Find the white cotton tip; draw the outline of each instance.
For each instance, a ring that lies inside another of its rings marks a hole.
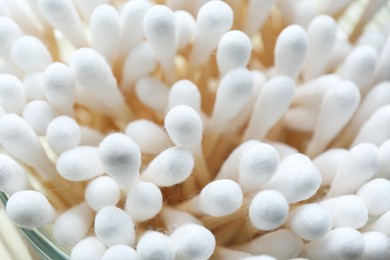
[[[322,179],[322,186],[329,186],[332,182],[334,177],[339,169],[339,167],[343,164],[346,157],[348,153],[348,150],[344,149],[329,149],[323,153],[313,159],[313,163],[317,168],[320,171]]]
[[[194,18],[191,14],[186,11],[182,10],[178,10],[174,12],[177,21],[178,39],[177,46],[177,50],[180,50],[184,48],[189,45],[192,41],[194,37],[196,26],[196,24]]]
[[[314,240],[319,239],[327,234],[331,231],[333,224],[332,215],[331,217],[330,213],[317,203],[314,203],[301,206],[292,212],[289,217],[289,227],[293,230],[295,234],[306,240]]]
[[[201,191],[199,197],[199,204],[201,211],[207,214],[212,216],[217,217],[228,215],[239,209],[241,207],[243,200],[243,194],[241,189],[239,185],[235,182],[231,180],[225,179],[220,179],[212,182],[205,186]]]
[[[145,14],[144,21],[144,32],[146,39],[150,42],[151,46],[155,53],[157,58],[165,71],[170,71],[174,69],[174,60],[177,48],[177,41],[178,31],[176,18],[173,12],[167,7],[163,5],[156,5],[149,8]]]
[[[144,119],[140,119],[132,121],[127,125],[125,130],[125,134],[129,137],[138,145],[141,152],[146,153],[155,154],[169,147],[170,142],[168,136],[162,127],[151,121]]]
[[[43,80],[43,72],[34,72],[28,74],[23,78],[23,82],[25,90],[27,97],[28,100],[45,100],[46,98],[44,91]]]
[[[271,145],[263,143],[258,143],[245,152],[242,157],[240,162],[239,171],[239,183],[243,190],[247,192],[254,191],[258,190],[271,179],[277,168],[280,160],[279,154]]]
[[[199,90],[195,84],[191,81],[187,80],[181,80],[173,84],[170,90],[168,99],[168,103],[166,111],[168,112],[174,107],[180,105],[186,105],[192,107],[199,115],[201,111],[201,96]]]
[[[58,155],[67,150],[75,147],[79,145],[81,141],[81,132],[80,127],[76,121],[73,118],[65,116],[59,116],[52,120],[47,127],[46,132],[46,138],[49,145],[52,150]]]
[[[164,222],[169,232],[171,233],[179,227],[188,224],[193,224],[202,225],[200,220],[191,214],[186,211],[178,210],[175,209],[170,207],[165,206],[159,214]]]
[[[10,59],[11,47],[15,40],[22,36],[22,32],[19,26],[14,20],[9,17],[1,16],[0,19],[0,57],[4,58],[4,59],[8,60]]]
[[[289,204],[308,199],[316,193],[320,186],[322,181],[320,172],[318,170],[304,154],[294,154],[285,158],[280,164],[276,172],[270,181],[266,184],[266,188],[278,191],[284,195],[289,203]],[[294,185],[290,184],[294,183]]]
[[[95,217],[94,228],[96,235],[101,242],[110,247],[119,244],[132,245],[135,240],[135,230],[133,221],[129,215],[124,211],[116,207],[112,206],[107,206],[99,211]]]
[[[189,149],[195,149],[201,145],[203,129],[203,124],[199,114],[196,110],[189,106],[185,105],[179,105],[172,108],[167,114],[165,118],[164,125],[167,132],[170,138],[177,146],[182,147]]]
[[[390,140],[384,142],[379,148],[380,157],[379,168],[375,176],[378,177],[382,177],[390,180]]]
[[[72,114],[75,97],[75,92],[76,86],[75,81],[71,72],[68,66],[62,63],[57,62],[50,65],[46,69],[43,75],[42,81],[43,83],[43,90],[45,95],[47,99],[53,106],[58,112],[69,115]]]
[[[306,80],[312,79],[322,74],[325,70],[327,65],[336,40],[337,24],[334,19],[330,16],[326,15],[318,15],[312,20],[308,26],[307,31],[309,42],[308,52],[303,68],[303,75]]]
[[[172,242],[170,238],[166,236],[159,232],[153,231],[148,231],[142,235],[137,244],[137,255],[139,259],[148,260],[160,259],[163,260],[169,260],[174,259],[175,255],[175,250]]]
[[[136,260],[137,258],[137,253],[132,247],[125,245],[116,245],[107,249],[103,256],[102,256],[101,260]]]
[[[46,47],[38,38],[31,36],[22,36],[15,41],[12,46],[11,53],[11,58],[14,63],[23,70],[27,72],[37,71],[42,70],[52,63],[52,58],[50,53]]]
[[[379,52],[384,44],[386,39],[385,34],[381,31],[371,31],[367,30],[361,34],[356,43],[357,46],[360,46],[369,45],[375,48],[376,51]],[[380,58],[381,57],[378,57],[378,61]]]
[[[377,220],[367,227],[367,230],[372,231],[377,231],[385,234],[388,236],[390,236],[390,211],[387,212],[377,219]]]
[[[90,231],[92,225],[93,219],[93,212],[86,203],[81,203],[71,208],[60,214],[54,223],[53,228],[53,236],[55,240],[65,247],[72,247],[76,245],[80,241],[87,236]]]
[[[379,152],[378,148],[374,145],[369,143],[361,143],[350,150],[346,156],[344,163],[340,167],[332,182],[328,195],[333,196],[355,193],[361,185],[362,185],[372,178],[377,171],[379,167]]]
[[[172,240],[176,252],[175,259],[185,259],[189,260],[202,259],[209,259],[213,253],[215,249],[216,245],[216,241],[214,235],[207,229],[202,226],[194,224],[187,224],[177,228],[171,235],[170,237]]]
[[[258,139],[263,139],[271,128],[274,126],[287,111],[292,101],[296,86],[294,80],[287,76],[280,75],[272,78],[264,85],[257,99],[247,128],[244,134],[243,140]]]
[[[367,223],[368,217],[368,211],[367,207],[364,202],[361,198],[355,195],[346,195],[330,199],[321,201],[320,205],[328,211],[332,217],[333,221],[333,227],[344,227],[359,228],[363,226]]]
[[[17,225],[21,227],[32,229],[33,228],[39,227],[52,222],[55,216],[55,210],[45,196],[41,193],[36,191],[28,190],[22,190],[24,191],[19,191],[11,195],[8,200],[6,206],[6,212],[8,217],[12,221]]]
[[[224,75],[231,70],[240,67],[246,67],[249,61],[251,53],[252,46],[250,38],[244,33],[238,30],[234,30],[226,33],[222,36],[219,42],[217,50],[217,56],[216,56],[219,72],[221,76]]]
[[[100,132],[90,127],[81,125],[83,126],[80,126],[81,136],[81,138],[80,145],[85,146],[98,146],[105,136]]]
[[[12,194],[18,191],[24,190],[28,188],[29,184],[26,174],[22,167],[14,160],[10,157],[4,154],[0,154],[0,191],[4,192],[8,194]]]
[[[200,8],[197,14],[196,21],[195,39],[194,40],[193,47],[191,55],[191,62],[194,67],[199,66],[205,64],[224,33],[230,30],[233,24],[233,11],[230,6],[226,3],[222,1],[208,1]]]
[[[390,55],[390,39],[388,36],[383,45],[380,53],[378,59],[373,78],[374,83],[379,83],[390,79],[388,72],[390,65],[389,59]]]
[[[230,120],[236,116],[250,99],[253,88],[253,76],[251,72],[244,68],[237,68],[230,71],[223,77],[219,83],[213,112],[211,120],[214,122],[216,128],[223,129],[228,122]]]
[[[75,45],[75,47],[79,48],[87,45],[86,35],[83,30],[83,26],[79,16],[75,7],[71,0],[39,0],[39,6],[41,10],[43,15],[52,27],[58,30]]]
[[[98,211],[103,208],[110,205],[115,206],[118,202],[120,198],[120,186],[116,183],[114,179],[108,176],[101,176],[91,181],[87,186],[85,190],[85,199],[88,204],[93,210]]]
[[[390,134],[388,130],[390,126],[390,105],[386,105],[376,110],[371,116],[364,124],[355,138],[351,146],[352,147],[359,144],[364,143],[371,143],[379,146],[380,145],[387,140],[390,139]]]
[[[260,255],[264,254],[266,255],[270,255],[278,259],[290,259],[299,256],[302,250],[303,244],[302,240],[295,234],[291,230],[287,229],[281,229],[274,231],[258,237],[238,247],[238,249],[249,253],[255,255]]]
[[[330,89],[325,95],[320,106],[320,110],[314,131],[312,138],[308,144],[305,153],[311,156],[316,156],[325,149],[328,145],[347,124],[356,110],[360,102],[360,92],[356,85],[350,81],[341,81],[338,85]]]
[[[163,113],[167,105],[168,98],[169,92],[169,88],[161,81],[150,76],[147,76],[140,79],[136,82],[135,89],[135,93],[137,97],[141,102],[150,107],[158,112]]]
[[[257,33],[260,29],[264,23],[276,1],[275,0],[265,1],[250,0],[248,3],[247,11],[244,29],[244,32],[250,36],[251,36]]]
[[[278,73],[280,74],[289,76],[293,78],[297,77],[303,64],[308,48],[309,41],[307,34],[303,28],[298,25],[290,25],[283,30],[280,34],[277,39],[274,53],[275,57],[275,65]]]
[[[295,148],[284,143],[278,142],[268,142],[277,152],[279,155],[280,159],[283,159],[293,154],[298,153],[298,150]]]
[[[82,240],[73,247],[71,252],[70,259],[73,260],[80,260],[97,259],[101,259],[101,258],[104,254],[106,250],[106,246],[95,237],[87,237]]]
[[[316,125],[319,113],[319,109],[313,109],[312,107],[306,108],[308,107],[299,106],[297,107],[293,107],[289,109],[283,118],[283,123],[286,128],[296,131],[309,133],[314,132]]]
[[[371,46],[365,45],[367,46],[360,46],[356,47],[349,53],[344,62],[341,74],[341,77],[346,80],[350,80],[354,82],[360,89],[364,88],[368,84],[369,84],[374,72],[378,57],[377,51]]]
[[[112,6],[107,4],[103,4],[94,9],[89,21],[91,36],[91,44],[92,48],[99,52],[102,56],[106,59],[107,63],[111,64],[115,54],[117,47],[119,43],[120,32],[119,21],[119,16],[117,10]]]
[[[139,148],[135,142],[129,137],[123,134],[119,133],[114,133],[107,136],[100,144],[98,150],[100,159],[106,172],[111,176],[117,181],[125,185],[134,181],[137,180],[141,163],[141,154]]]
[[[12,156],[33,167],[46,178],[50,178],[54,176],[55,172],[54,166],[48,158],[35,132],[25,120],[14,114],[9,114],[0,118],[0,143],[5,150]]]
[[[162,208],[163,199],[162,194],[159,188],[154,184],[150,182],[140,182],[135,186],[131,189],[127,195],[126,202],[126,211],[132,218],[136,222],[141,222],[152,218],[159,213]]]
[[[249,219],[253,226],[260,230],[273,230],[281,226],[286,220],[288,215],[289,207],[288,203],[285,197],[280,193],[276,191],[270,190],[265,190],[258,193],[253,199],[250,204],[249,209]]]
[[[56,112],[50,103],[46,101],[42,100],[35,100],[26,104],[23,111],[22,115],[24,119],[32,128],[36,133],[36,134],[40,136],[44,135],[49,124],[56,116]]]
[[[22,83],[19,79],[14,76],[10,74],[4,74],[0,76],[0,104],[6,112],[11,113],[21,114],[26,103],[26,93]]]
[[[191,151],[184,148],[176,147],[172,147],[163,151],[156,157],[153,160],[145,171],[142,175],[142,179],[152,182],[158,186],[163,187],[168,186],[172,186],[182,182],[188,178],[191,174],[194,166],[194,159],[192,155]]]
[[[364,251],[364,239],[363,235],[356,230],[351,228],[337,228],[328,233],[326,236],[320,239],[312,241],[305,246],[305,256],[311,259],[325,260],[332,259],[360,259]]]
[[[362,199],[368,208],[368,212],[370,216],[379,216],[385,213],[390,210],[390,181],[386,179],[381,178],[377,178],[368,182],[361,187],[356,194]]]
[[[128,89],[132,87],[132,84],[142,77],[145,77],[151,73],[155,70],[157,64],[157,60],[155,55],[151,47],[149,42],[143,41],[136,45],[131,51],[125,60],[123,66],[122,76],[122,80],[121,84],[123,87]]]
[[[104,173],[104,170],[101,162],[99,158],[98,150],[96,147],[84,146],[78,146],[65,151],[59,157],[56,164],[57,170],[60,175],[64,178],[71,181],[82,181],[86,180],[91,179]]]
[[[277,259],[272,256],[264,255],[258,255],[260,256],[255,256],[242,258],[242,260],[275,260]]]
[[[295,24],[302,26],[303,28],[307,28],[309,24],[315,17],[319,15],[319,12],[318,3],[308,0],[303,0],[293,4],[293,17],[294,19],[292,23]]]
[[[365,232],[367,233],[363,233],[364,243],[364,251],[362,256],[361,259],[379,260],[384,259],[390,259],[390,237],[387,235],[383,233],[379,232]]]

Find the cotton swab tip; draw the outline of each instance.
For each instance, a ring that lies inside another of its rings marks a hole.
[[[149,231],[142,235],[137,244],[137,255],[139,259],[150,260],[156,259],[167,260],[174,259],[175,253],[174,247],[170,238],[166,236],[159,232]]]

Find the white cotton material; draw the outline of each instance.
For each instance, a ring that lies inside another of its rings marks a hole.
[[[168,112],[174,107],[180,105],[186,105],[192,107],[199,115],[201,112],[201,96],[198,88],[192,81],[188,80],[181,80],[173,84],[169,92],[167,109],[165,110]]]
[[[342,81],[337,85],[330,89],[325,95],[322,101],[318,117],[312,138],[308,144],[305,153],[311,156],[315,156],[322,152],[337,135],[347,124],[356,110],[360,102],[360,93],[358,88],[352,81]]]
[[[371,143],[375,145],[380,146],[384,142],[390,138],[390,131],[388,131],[390,124],[390,104],[377,109],[371,116],[364,124],[355,138],[351,146],[352,147],[359,144],[364,143]]]
[[[368,182],[361,187],[356,194],[362,199],[368,208],[368,212],[370,216],[379,216],[385,213],[390,210],[390,181],[386,179],[382,178],[378,178]]]
[[[353,0],[328,0],[330,1],[321,2],[321,3],[324,13],[331,15],[335,15],[336,14],[348,5]]]
[[[121,133],[114,133],[105,137],[103,141],[100,144],[98,149],[99,157],[103,165],[104,170],[112,177],[117,181],[126,185],[137,180],[138,179],[139,171],[141,164],[141,153],[136,143],[129,137]]]
[[[264,254],[266,255],[270,255],[278,259],[290,259],[299,256],[301,252],[303,247],[303,243],[301,239],[289,229],[280,229],[275,231],[271,232],[259,237],[252,240],[251,241],[239,246],[238,249],[249,253],[255,255],[260,255]]]
[[[304,29],[298,25],[290,25],[283,30],[278,37],[276,42],[274,54],[275,56],[275,64],[278,74],[286,75],[292,78],[296,78],[300,71],[307,53],[309,41],[308,36]]]
[[[72,207],[59,215],[53,225],[53,236],[55,240],[65,247],[73,247],[80,241],[87,236],[90,231],[92,225],[93,219],[93,210],[87,205],[88,204],[84,202]]]
[[[190,150],[184,148],[178,147],[172,147],[163,151],[157,156],[154,158],[145,171],[142,175],[142,179],[148,181],[152,182],[160,187],[172,186],[180,183],[186,180],[191,174],[193,170],[194,164],[194,159]]]
[[[178,10],[174,12],[177,22],[178,37],[177,44],[177,50],[180,50],[188,46],[192,41],[194,37],[196,26],[195,20],[193,16],[189,13],[186,11],[182,10]]]
[[[338,68],[340,64],[342,64],[345,60],[347,56],[351,51],[353,49],[353,45],[348,41],[346,40],[347,36],[341,33],[337,35],[336,34],[336,41],[334,45],[334,47],[329,59],[327,69],[329,72]]]
[[[191,214],[186,211],[178,210],[168,206],[164,206],[162,210],[159,215],[160,216],[164,222],[169,232],[171,233],[175,230],[181,226],[188,224],[193,224],[202,225],[200,220]]]
[[[119,22],[119,15],[117,11],[113,6],[106,4],[101,5],[94,9],[89,21],[91,36],[91,44],[92,48],[99,52],[102,56],[106,59],[107,63],[111,64],[115,54],[117,48],[119,44],[120,31]]]
[[[52,120],[56,117],[56,113],[53,107],[49,102],[42,100],[35,100],[26,104],[23,111],[22,115],[24,119],[32,128],[39,137],[45,135],[48,126]]]
[[[5,2],[1,2],[0,5],[0,16],[3,17],[11,18],[12,16],[11,12],[9,8],[6,4]]]
[[[283,118],[283,122],[285,127],[291,130],[297,131],[300,132],[305,132],[307,133],[314,132],[316,125],[319,113],[319,109],[308,108],[306,107],[300,106],[298,107],[293,107],[288,110]]]
[[[240,161],[239,170],[239,183],[245,192],[249,192],[258,190],[271,179],[277,168],[280,160],[279,154],[270,144],[260,143],[255,145],[245,152],[242,157]]]
[[[28,100],[45,100],[46,98],[44,91],[43,78],[43,72],[34,72],[28,74],[24,76],[23,80],[23,84],[25,89],[26,95]]]
[[[252,255],[248,253],[236,250],[224,247],[219,247],[217,253],[216,253],[218,258],[220,259],[231,260],[242,259],[240,260],[247,259],[250,257],[252,257]],[[273,259],[268,259],[271,260],[275,260]],[[265,260],[267,260],[266,258]]]
[[[378,61],[375,70],[373,78],[373,82],[375,83],[379,83],[381,82],[390,80],[390,77],[388,72],[390,67],[390,63],[389,59],[390,55],[390,38],[388,35],[387,38],[384,43],[381,50],[380,54],[378,56]]]
[[[97,178],[96,178],[90,182],[87,186],[85,190],[85,199],[88,204],[93,210],[98,211],[103,208],[110,205],[115,206],[119,202],[120,196],[120,186],[116,183],[114,179],[108,176],[102,176]]]
[[[369,45],[375,48],[379,55],[379,53],[386,40],[385,35],[383,32],[379,31],[372,31],[366,30],[368,31],[363,32],[356,42],[356,45],[359,46]],[[380,58],[381,57],[378,57],[378,61]]]
[[[163,82],[150,76],[147,76],[140,79],[136,82],[135,89],[135,93],[137,97],[141,102],[155,110],[160,113],[164,113],[168,101],[169,89]]]
[[[129,215],[124,211],[116,207],[112,206],[108,206],[98,211],[95,217],[94,228],[97,238],[108,247],[120,244],[131,245],[135,242],[135,229],[133,221]]]
[[[257,194],[252,200],[249,207],[249,219],[253,226],[260,230],[273,230],[281,226],[286,220],[288,215],[289,207],[288,203],[285,197],[280,193],[276,191],[270,190],[263,190]]]
[[[356,47],[349,53],[344,62],[343,67],[341,73],[341,77],[346,80],[351,80],[357,85],[360,90],[364,88],[368,84],[369,84],[372,78],[374,72],[378,57],[377,51],[371,46],[365,45],[367,46],[360,46]]]
[[[278,191],[284,195],[289,203],[289,204],[308,199],[316,193],[320,186],[322,181],[320,172],[304,154],[294,154],[285,158],[280,164],[276,172],[270,181],[264,186],[268,189],[272,189]],[[296,162],[292,161],[296,160]]]
[[[318,3],[316,3],[310,0],[303,0],[293,4],[293,16],[294,20],[293,20],[292,24],[296,24],[301,26],[306,29],[314,18],[319,15]]]
[[[0,57],[4,58],[6,60],[10,60],[11,49],[12,45],[15,41],[17,39],[22,36],[22,32],[19,26],[14,20],[9,17],[1,16],[0,19]]]
[[[4,74],[0,76],[0,104],[7,113],[12,113],[21,114],[26,103],[27,102],[26,97],[26,93],[24,87],[22,83],[19,79],[14,76],[10,74]]]
[[[319,239],[327,234],[331,231],[333,224],[332,217],[329,212],[325,209],[318,203],[311,203],[299,207],[290,214],[288,224],[292,231],[303,239],[308,240],[314,240]]]
[[[321,201],[320,204],[323,207],[331,214],[333,221],[333,227],[349,227],[357,229],[363,227],[367,223],[368,219],[368,211],[367,207],[364,202],[359,196],[353,195],[345,195],[338,197]]]
[[[254,86],[253,87],[254,82],[252,73],[245,68],[237,68],[228,72],[221,80],[218,87],[212,117],[212,121],[216,129],[222,130],[228,123],[232,119],[243,109],[245,105],[249,100]]]
[[[123,66],[122,76],[122,80],[121,84],[124,88],[129,89],[131,88],[134,82],[143,77],[147,76],[154,71],[157,65],[157,60],[155,55],[151,47],[149,42],[145,41],[142,41],[133,48],[125,60]]]
[[[196,21],[196,26],[195,35],[192,52],[190,57],[191,63],[194,67],[200,66],[206,63],[214,49],[215,49],[219,41],[223,34],[230,30],[233,24],[233,11],[230,6],[226,3],[222,1],[208,1],[200,8],[197,14]]]
[[[35,132],[25,120],[14,114],[9,114],[0,118],[0,143],[7,152],[15,158],[35,168],[44,178],[49,179],[53,177],[56,174],[54,165],[52,163],[48,158]]]
[[[381,232],[387,235],[388,236],[390,236],[390,211],[388,211],[380,217],[374,222],[366,228],[367,230],[372,231],[376,231]]]
[[[95,259],[99,259],[102,257],[106,250],[106,246],[95,237],[87,237],[75,245],[72,249],[70,257],[71,260],[84,260]]]
[[[11,58],[14,63],[24,71],[27,72],[39,71],[44,69],[53,62],[51,55],[46,46],[42,43],[40,39],[32,36],[22,36],[13,43],[11,50]]]
[[[101,175],[105,172],[102,164],[99,158],[98,148],[89,146],[78,146],[65,151],[61,154],[58,159],[56,165],[58,173],[64,178],[71,181],[82,181],[91,179],[97,176]]]
[[[382,177],[387,179],[390,180],[390,140],[389,140],[385,142],[379,147],[379,153],[380,157],[379,168],[375,176],[378,177]]]
[[[81,125],[80,128],[81,134],[81,138],[80,145],[85,146],[98,146],[105,136],[100,132],[90,127],[83,125]]]
[[[377,171],[379,167],[379,152],[378,148],[374,145],[369,143],[362,143],[352,148],[348,153],[344,161],[340,167],[332,182],[331,186],[328,192],[329,197],[340,195],[348,194],[352,194],[356,192],[358,188],[372,178]]]
[[[250,36],[251,36],[259,32],[267,17],[269,16],[270,12],[276,1],[274,0],[264,1],[254,0],[250,0],[248,3],[247,11],[244,29],[243,31]]]
[[[150,182],[141,182],[131,188],[131,189],[127,195],[126,200],[126,204],[125,206],[127,214],[129,214],[135,222],[141,222],[152,218],[159,213],[162,208],[163,201],[162,194],[159,188],[154,184]]]
[[[101,260],[136,260],[137,258],[137,253],[132,247],[125,245],[116,245],[107,249],[103,256],[102,256]]]
[[[59,116],[52,120],[47,127],[46,132],[46,138],[49,145],[52,150],[58,155],[67,150],[75,147],[79,145],[81,141],[81,131],[80,127],[76,121],[72,118],[67,116]]]
[[[264,255],[258,255],[260,256],[255,256],[242,258],[242,260],[275,260],[277,259],[272,256]]]
[[[252,46],[250,38],[244,33],[238,30],[234,30],[226,33],[222,36],[218,44],[216,58],[220,76],[224,75],[231,70],[236,68],[241,67],[245,68],[249,61],[251,53]]]
[[[162,126],[158,125],[152,121],[144,119],[141,119],[132,121],[126,126],[125,130],[125,134],[129,137],[138,145],[141,152],[146,153],[155,154],[169,147],[170,143],[169,138]]]
[[[75,7],[71,0],[39,0],[39,6],[41,10],[43,15],[52,27],[59,30],[60,32],[74,44],[76,48],[87,46],[86,36],[83,30],[83,26],[79,16]]]
[[[384,259],[390,259],[390,237],[380,232],[365,232],[367,233],[363,233],[364,243],[364,251],[362,256],[361,259],[379,260]]]
[[[278,142],[268,142],[277,152],[278,153],[281,160],[293,154],[298,153],[298,150],[295,148],[291,146],[284,143]]]
[[[48,66],[44,72],[42,80],[43,84],[43,90],[46,98],[53,106],[58,112],[68,115],[72,115],[75,98],[76,83],[71,71],[68,66],[60,62],[56,62]]]
[[[176,253],[174,259],[184,260],[209,259],[213,253],[215,249],[216,245],[216,241],[214,235],[207,229],[202,226],[194,224],[187,224],[177,228],[170,236],[172,240]]]
[[[337,23],[335,21],[331,16],[325,15],[318,15],[312,20],[308,26],[307,31],[309,41],[309,45],[306,59],[303,66],[303,77],[307,80],[315,78],[323,73],[326,68],[328,62],[335,43],[337,27]]]
[[[292,101],[296,86],[294,80],[287,76],[280,75],[272,78],[264,85],[256,101],[248,126],[245,131],[243,138],[243,140],[258,139],[263,139],[271,128],[274,126],[287,111]]]
[[[26,174],[24,170],[15,160],[8,156],[0,153],[0,191],[4,192],[8,194],[12,194],[18,191],[24,190],[28,188],[29,182]]]
[[[305,247],[304,251],[306,256],[310,259],[326,260],[331,259],[360,259],[364,251],[364,239],[363,235],[356,230],[351,228],[345,227],[347,228],[338,228],[334,229],[330,232],[324,237],[320,239],[309,242]]]
[[[339,168],[344,162],[345,159],[348,153],[347,149],[336,148],[334,149],[330,149],[319,155],[313,159],[313,163],[317,168],[320,171],[322,179],[322,186],[329,186],[332,182],[335,175],[336,175]]]
[[[9,219],[17,225],[21,227],[30,229],[40,227],[53,221],[55,216],[55,210],[48,200],[42,193],[36,191],[30,190],[23,190],[15,193],[10,196],[7,202],[6,207],[6,212]]]
[[[228,215],[239,209],[241,207],[243,200],[243,194],[241,189],[239,185],[235,182],[231,180],[225,179],[221,179],[209,183],[201,190],[198,201],[200,209],[205,214],[217,217]]]
[[[169,110],[165,118],[164,125],[167,132],[170,138],[178,147],[182,147],[188,149],[196,149],[201,145],[203,129],[203,124],[200,116],[196,110],[189,106],[185,105],[178,105]]]
[[[136,251],[137,249],[137,255],[139,259],[148,260],[160,259],[161,260],[170,260],[175,258],[175,252],[173,244],[170,238],[166,236],[159,232],[153,231],[149,231],[144,233],[138,241]]]

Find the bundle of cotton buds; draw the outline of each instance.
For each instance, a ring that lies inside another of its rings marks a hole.
[[[2,0],[0,7],[0,190],[9,197],[5,207],[8,217],[19,227],[37,232],[44,228],[50,231],[60,250],[74,260],[93,259],[289,259],[296,258],[321,259],[390,259],[390,21],[368,31],[370,23],[388,2],[383,0],[366,1],[359,19],[347,34],[341,27],[343,14],[356,7],[354,1],[278,1],[134,0],[130,1],[98,0]]]

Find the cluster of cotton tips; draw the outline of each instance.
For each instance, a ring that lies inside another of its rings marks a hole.
[[[57,0],[18,1],[5,0],[0,2],[0,190],[8,199],[5,208],[8,217],[19,227],[39,232],[48,225],[58,246],[52,249],[75,260],[94,259],[164,259],[290,259],[298,257],[312,259],[390,259],[390,22],[378,31],[362,30],[387,1],[369,1],[364,8],[362,16],[348,36],[340,26],[343,12],[353,5],[350,1],[244,1],[197,1],[155,0],[108,1]]]

